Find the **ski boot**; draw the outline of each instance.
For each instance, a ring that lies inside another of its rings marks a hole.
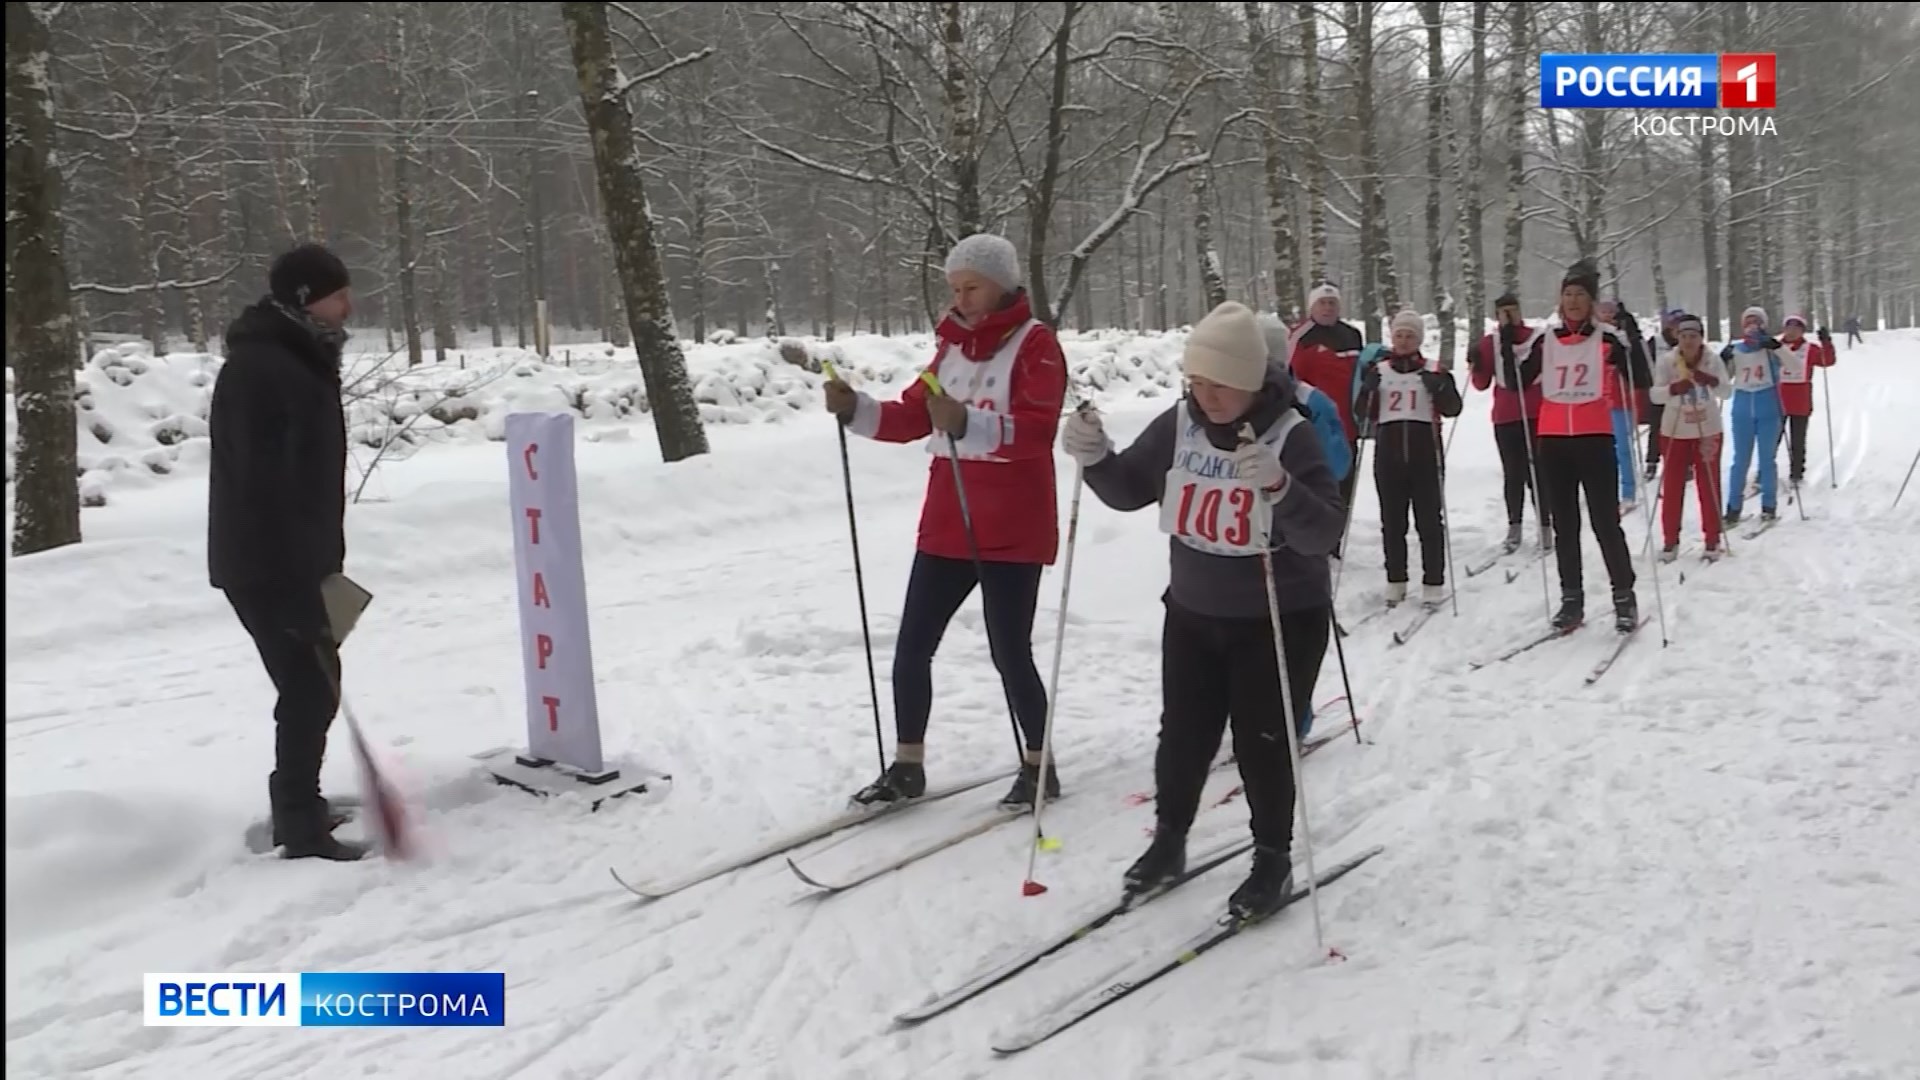
[[[886,805],[918,798],[925,794],[926,786],[924,763],[896,761],[882,773],[878,779],[852,796],[850,802],[862,806]]]
[[[1742,512],[1738,509],[1729,509],[1723,517],[1723,528],[1727,528],[1739,525],[1742,520]]]
[[[1618,509],[1618,514],[1619,518],[1624,519],[1633,513],[1638,509],[1638,505],[1637,501],[1629,499],[1624,499],[1619,502]]]
[[[1614,626],[1617,633],[1626,634],[1636,629],[1639,623],[1637,600],[1632,590],[1617,590],[1613,595],[1616,616]]]
[[[1518,550],[1522,542],[1522,525],[1516,522],[1510,524],[1506,537],[1501,545],[1501,553],[1508,556]]]
[[[354,818],[353,810],[340,807],[325,799],[325,832],[329,834]],[[275,819],[272,823],[271,844],[277,848],[284,844],[281,828],[281,823]]]
[[[1716,544],[1707,546],[1704,552],[1703,559],[1706,563],[1712,563],[1716,562],[1725,554],[1725,550],[1722,545]]]
[[[1229,898],[1229,912],[1236,920],[1251,920],[1265,917],[1285,905],[1291,896],[1293,881],[1292,869],[1288,853],[1274,848],[1255,846],[1251,872]]]
[[[1386,605],[1390,608],[1396,607],[1405,600],[1408,588],[1408,583],[1404,581],[1394,582],[1390,581],[1387,586],[1386,595]]]
[[[1437,610],[1445,601],[1447,595],[1446,586],[1435,584],[1423,584],[1421,594],[1421,602],[1424,607],[1431,610]]]
[[[1672,563],[1678,560],[1679,548],[1678,543],[1669,543],[1663,545],[1659,558],[1662,563]]]
[[[1761,518],[1762,523],[1771,524],[1777,520],[1777,516],[1775,508],[1762,507]]]
[[[1023,763],[1008,792],[1000,801],[999,806],[1004,809],[1030,808],[1033,804],[1040,777],[1040,770],[1037,764]],[[1051,801],[1060,797],[1060,784],[1054,764],[1049,760],[1046,770],[1046,798]]]
[[[281,845],[281,857],[285,859],[318,858],[330,861],[347,862],[362,860],[370,853],[370,846],[362,843],[339,840],[328,831],[315,837]]]
[[[1562,605],[1551,621],[1552,628],[1563,633],[1569,633],[1581,625],[1584,619],[1584,597],[1574,596],[1563,597]]]
[[[1156,830],[1153,840],[1146,852],[1127,869],[1123,878],[1125,891],[1129,895],[1150,893],[1166,886],[1184,872],[1186,861],[1186,834],[1162,828]]]

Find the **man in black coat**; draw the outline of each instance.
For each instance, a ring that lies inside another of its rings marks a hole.
[[[283,254],[270,269],[270,294],[242,312],[226,331],[227,359],[215,383],[209,420],[211,440],[208,550],[211,585],[224,591],[277,689],[275,768],[269,780],[274,842],[288,858],[317,857],[349,862],[366,855],[366,847],[337,840],[331,832],[340,822],[321,795],[319,783],[328,730],[338,707],[339,655],[323,596],[323,583],[344,567],[346,433],[341,400],[341,353],[352,308],[349,274],[338,256],[312,243]]]

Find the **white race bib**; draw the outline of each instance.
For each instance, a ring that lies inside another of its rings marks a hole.
[[[936,366],[936,374],[944,393],[949,397],[978,409],[1004,416],[1008,410],[1010,390],[1016,358],[1027,336],[1040,323],[1030,319],[1010,335],[994,354],[982,361],[971,360],[957,347],[944,344]],[[933,438],[926,441],[926,451],[936,456],[946,456],[951,452],[945,438]],[[965,460],[1000,461],[1006,460],[997,454],[975,454],[962,451],[960,455]]]
[[[1736,348],[1733,354],[1735,388],[1742,390],[1759,390],[1773,387],[1773,380],[1769,359],[1771,355],[1766,349],[1748,352]]]
[[[1435,405],[1422,380],[1422,371],[1403,373],[1395,370],[1387,360],[1380,360],[1376,369],[1379,373],[1378,422],[1383,423],[1403,421],[1432,421],[1435,416]],[[1437,370],[1436,366],[1430,365],[1424,370]]]
[[[1603,333],[1596,333],[1581,341],[1571,344],[1562,344],[1556,334],[1548,333],[1544,343],[1541,382],[1544,398],[1557,404],[1577,405],[1599,400],[1604,392],[1605,350],[1608,339]]]
[[[1777,355],[1781,362],[1780,379],[1782,383],[1805,383],[1809,381],[1809,367],[1807,343],[1803,341],[1799,347],[1785,346]]]
[[[1251,483],[1238,478],[1232,453],[1214,448],[1201,425],[1192,418],[1184,401],[1176,418],[1179,430],[1161,504],[1160,529],[1191,548],[1216,555],[1236,557],[1259,556],[1272,548],[1272,508]],[[1259,441],[1276,454],[1294,425],[1301,419],[1297,411],[1289,408]]]

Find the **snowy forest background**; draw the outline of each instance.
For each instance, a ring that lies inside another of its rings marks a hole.
[[[654,401],[673,401],[680,338],[924,330],[943,302],[939,262],[954,238],[982,228],[1007,233],[1025,256],[1036,312],[1068,328],[1177,328],[1227,297],[1293,312],[1315,280],[1333,279],[1375,339],[1381,317],[1406,305],[1438,316],[1444,353],[1459,352],[1455,320],[1486,314],[1489,296],[1516,286],[1531,317],[1547,313],[1564,266],[1587,255],[1635,313],[1682,305],[1717,323],[1751,302],[1834,325],[1854,314],[1870,329],[1920,320],[1920,6],[1894,2],[1580,3],[8,3],[8,353],[20,419],[16,551],[67,543],[73,374],[85,333],[216,352],[224,322],[260,293],[271,256],[304,238],[333,244],[356,276],[356,333],[422,362],[460,345],[538,345],[535,314],[545,307],[556,339],[634,344]],[[1538,109],[1539,53],[1772,51],[1778,55],[1778,105],[1761,132],[1647,136],[1628,111]],[[696,412],[658,412],[668,460],[705,450]]]

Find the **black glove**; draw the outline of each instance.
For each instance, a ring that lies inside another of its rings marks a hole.
[[[1832,336],[1830,330],[1824,326],[1818,329],[1817,334],[1818,338],[1823,344],[1830,345],[1832,341]]]
[[[1775,337],[1769,336],[1764,343],[1764,347],[1771,350],[1776,350],[1782,347],[1782,342]]]
[[[1420,376],[1424,387],[1430,395],[1437,397],[1443,392],[1450,382],[1449,377],[1444,373],[1429,371],[1422,371]]]
[[[1500,335],[1499,339],[1503,344],[1510,345],[1517,344],[1519,326],[1515,323],[1502,323],[1499,331]]]
[[[1731,361],[1734,354],[1734,346],[1731,342],[1723,346],[1720,354],[1723,363]]]
[[[1377,391],[1380,383],[1379,365],[1375,363],[1369,363],[1363,369],[1361,375],[1361,385],[1364,390]]]

